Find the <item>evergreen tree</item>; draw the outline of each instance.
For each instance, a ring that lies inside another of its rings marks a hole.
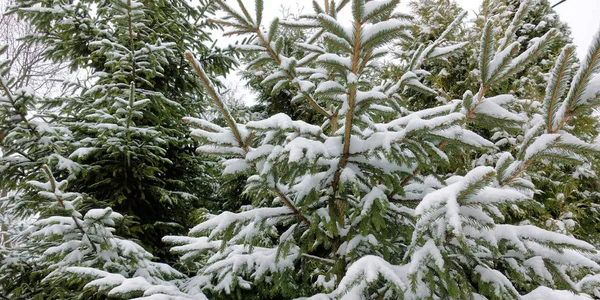
[[[0,160],[2,188],[16,192],[9,196],[3,196],[2,205],[11,216],[26,217],[35,214],[33,224],[13,237],[5,248],[0,246],[0,294],[11,299],[105,299],[107,294],[121,295],[134,295],[140,292],[139,285],[150,287],[162,285],[166,288],[176,289],[173,279],[184,276],[167,265],[152,262],[153,256],[133,241],[122,239],[113,235],[114,228],[123,217],[109,209],[88,209],[84,216],[79,211],[88,195],[65,191],[69,180],[56,180],[54,173],[73,179],[82,173],[82,166],[60,153],[73,141],[70,131],[59,124],[45,122],[53,119],[40,113],[28,113],[28,109],[39,107],[41,101],[32,89],[25,87],[12,91],[9,87],[14,78],[9,77],[10,60],[0,61],[0,85],[2,92],[0,99],[0,115],[3,120],[1,130],[8,133],[0,140],[4,156]],[[94,280],[87,285],[100,290],[100,293],[82,293],[81,285],[90,274]],[[0,49],[0,55],[8,48]]]
[[[495,33],[497,39],[502,39],[505,32],[510,26],[517,26],[514,38],[520,42],[520,49],[525,49],[530,44],[553,28],[558,30],[561,34],[530,66],[515,76],[519,80],[512,80],[493,88],[493,93],[511,93],[528,100],[515,109],[527,114],[537,113],[543,100],[552,64],[560,54],[562,48],[571,42],[570,31],[566,24],[560,21],[557,14],[552,10],[548,1],[530,1],[531,9],[522,12],[519,23],[511,24],[519,10],[521,1],[497,1],[492,0],[483,2],[481,10],[475,21],[475,26],[466,25],[451,38],[454,42],[466,41],[465,45],[446,58],[446,61],[435,61],[426,65],[431,74],[431,84],[439,96],[415,97],[406,104],[413,110],[434,105],[437,99],[443,102],[451,99],[462,98],[462,92],[466,89],[473,89],[477,83],[477,67],[472,57],[478,56],[479,50],[476,41],[487,20],[491,20],[497,29]],[[598,243],[596,221],[598,217],[598,211],[594,204],[598,196],[597,176],[598,164],[595,156],[589,164],[575,167],[561,165],[551,161],[537,163],[534,167],[539,172],[531,173],[532,179],[540,191],[534,197],[541,206],[536,206],[537,223],[550,229],[573,235],[591,242]],[[416,25],[413,30],[414,42],[400,46],[399,54],[408,53],[418,45],[431,39],[430,31],[441,33],[444,24],[449,25],[452,21],[449,16],[459,17],[460,11],[452,1],[416,1],[411,3]],[[493,141],[497,146],[510,151],[514,154],[518,151],[519,137],[515,135],[521,129],[515,126],[510,133],[501,128],[489,130],[483,124],[471,123],[472,129]],[[593,142],[597,135],[597,120],[593,115],[574,117],[567,128],[569,132],[586,141]],[[471,159],[466,159],[459,163],[468,168],[482,164]],[[406,60],[409,55],[399,55],[400,60]],[[481,155],[468,155],[472,158],[477,158]],[[460,169],[454,163],[453,170]],[[527,215],[523,213],[515,221]],[[392,66],[402,64],[394,61]]]
[[[518,80],[511,81],[497,87],[499,93],[510,93],[531,101],[523,107],[523,113],[538,113],[547,94],[546,87],[551,77],[553,63],[559,56],[563,48],[572,42],[569,28],[552,9],[547,0],[531,0],[530,6],[536,8],[523,11],[519,17],[519,5],[521,1],[499,1],[492,0],[484,2],[480,18],[476,21],[478,26],[483,26],[484,19],[489,19],[498,27],[503,29],[516,26],[514,39],[519,42],[521,49],[523,49],[551,30],[558,30],[561,34],[531,65],[516,76]],[[539,172],[531,173],[532,180],[541,191],[535,195],[535,199],[544,207],[545,212],[539,219],[540,225],[544,225],[553,230],[574,235],[598,245],[599,239],[594,221],[600,217],[593,203],[598,199],[597,171],[600,170],[600,162],[597,155],[591,157],[590,162],[581,166],[565,166],[552,161],[537,162],[534,167]],[[598,120],[591,113],[572,117],[564,130],[588,142],[594,142],[598,134]],[[513,147],[514,152],[519,141],[511,137],[514,135],[503,132],[495,132],[496,144],[501,147]],[[577,57],[569,56],[573,62],[565,72],[575,73]],[[519,25],[508,22],[509,18],[523,19]],[[497,31],[498,38],[503,38],[501,33]]]
[[[325,8],[313,1],[315,13],[290,26],[309,29],[317,35],[295,45],[308,53],[300,59],[284,55],[277,46],[278,22],[274,21],[265,34],[261,29],[263,1],[257,0],[254,15],[239,1],[239,10],[222,1],[216,1],[228,15],[220,23],[231,28],[233,33],[254,35],[254,43],[238,50],[258,52],[261,59],[248,67],[258,68],[268,61],[279,69],[263,80],[263,84],[294,85],[299,90],[293,99],[305,101],[322,117],[322,124],[314,125],[279,114],[258,122],[237,123],[228,111],[200,64],[187,54],[210,95],[224,113],[227,128],[196,119],[189,120],[198,127],[191,134],[205,143],[198,150],[224,156],[224,173],[251,172],[245,192],[253,198],[253,204],[236,213],[226,212],[213,216],[190,231],[190,237],[167,237],[190,266],[198,262],[196,273],[183,288],[192,294],[202,291],[215,298],[309,297],[313,299],[347,298],[360,299],[416,299],[439,298],[464,299],[535,299],[544,294],[555,299],[578,298],[569,291],[597,293],[597,277],[590,276],[599,270],[597,250],[589,243],[525,223],[511,223],[511,214],[531,204],[536,188],[529,178],[535,162],[552,160],[568,164],[588,162],[587,154],[600,152],[598,145],[585,142],[566,131],[566,124],[600,103],[595,75],[600,71],[600,34],[596,35],[588,56],[573,77],[568,71],[573,67],[571,48],[566,46],[557,60],[538,113],[522,114],[523,100],[512,95],[491,93],[537,60],[558,37],[558,30],[550,30],[521,51],[515,35],[523,19],[518,13],[500,39],[495,35],[493,22],[488,21],[480,34],[478,69],[479,89],[465,92],[463,99],[428,109],[413,111],[404,106],[411,89],[436,93],[419,80],[428,73],[421,68],[426,60],[451,53],[453,46],[440,46],[445,34],[420,49],[407,64],[398,80],[378,81],[371,77],[386,51],[384,45],[396,40],[409,39],[411,26],[402,15],[393,14],[398,1],[326,1]],[[514,154],[499,149],[488,139],[468,129],[476,121],[487,128],[524,129]],[[449,172],[454,156],[479,155],[465,159],[482,164],[461,174]],[[336,19],[336,13],[350,2],[353,25],[345,26]],[[527,12],[527,2],[518,11]]]
[[[1,253],[0,292],[12,298],[55,298],[224,299],[267,299],[271,298],[336,299],[587,299],[586,293],[600,298],[599,254],[592,244],[568,235],[535,226],[539,216],[517,216],[535,204],[537,167],[542,162],[570,168],[591,163],[600,146],[574,134],[573,125],[600,104],[600,32],[596,35],[585,60],[578,67],[573,46],[565,46],[553,64],[542,100],[536,103],[514,94],[495,94],[537,60],[560,36],[552,29],[521,50],[516,34],[530,3],[525,0],[504,33],[498,36],[490,19],[480,32],[477,62],[478,87],[464,92],[462,98],[421,110],[409,106],[411,99],[439,93],[427,84],[427,62],[451,56],[457,45],[443,40],[461,25],[459,17],[432,41],[421,46],[398,70],[399,78],[381,79],[381,64],[389,44],[409,44],[414,26],[404,15],[394,12],[400,0],[351,0],[314,2],[314,12],[295,22],[273,22],[263,31],[263,1],[257,0],[254,15],[240,0],[236,8],[221,0],[214,1],[227,15],[212,22],[231,28],[231,34],[251,35],[252,44],[238,46],[239,51],[258,54],[248,69],[259,71],[268,63],[269,73],[260,83],[274,89],[286,85],[295,87],[294,101],[304,101],[321,121],[315,125],[280,113],[261,120],[236,121],[202,63],[189,50],[185,56],[200,82],[223,116],[214,122],[195,117],[193,112],[184,120],[194,126],[190,135],[200,143],[197,152],[218,156],[225,176],[248,176],[244,192],[253,202],[237,210],[210,214],[185,236],[165,236],[164,241],[173,244],[186,275],[151,260],[153,256],[132,240],[116,234],[122,218],[92,193],[82,193],[77,182],[88,175],[94,163],[104,164],[111,156],[84,160],[101,149],[134,169],[148,158],[157,163],[167,160],[169,137],[160,124],[149,123],[153,105],[176,105],[168,97],[149,88],[153,76],[163,76],[160,62],[171,56],[171,45],[134,39],[134,27],[145,33],[150,30],[144,21],[134,22],[146,6],[130,0],[98,8],[114,12],[109,35],[129,37],[129,44],[106,38],[89,44],[105,71],[96,71],[97,82],[81,91],[82,108],[70,100],[62,107],[69,118],[56,111],[44,110],[31,115],[30,110],[57,104],[40,105],[40,99],[26,89],[11,91],[3,77],[1,82],[0,114],[4,133],[1,183],[21,192],[2,201],[13,201],[10,208],[26,214],[40,212],[35,224],[22,234],[22,244]],[[300,58],[282,53],[280,25],[306,31],[307,38],[289,45],[305,53]],[[486,132],[502,132],[513,147],[500,147]],[[337,21],[337,13],[349,5],[353,22],[349,25]],[[7,63],[0,63],[0,74],[5,75]],[[474,126],[488,130],[480,135]]]
[[[211,184],[210,167],[194,151],[195,147],[182,120],[184,115],[198,116],[204,105],[198,84],[191,79],[189,66],[182,59],[185,49],[203,53],[203,64],[214,73],[224,74],[234,62],[227,56],[202,44],[209,39],[203,31],[210,28],[203,18],[214,10],[209,3],[202,3],[196,8],[189,6],[186,1],[173,0],[153,1],[79,1],[71,3],[53,0],[33,1],[17,1],[13,10],[33,24],[38,31],[28,38],[31,42],[47,44],[46,57],[58,61],[69,61],[73,68],[87,68],[93,72],[87,83],[71,85],[71,94],[51,102],[45,109],[60,109],[60,120],[72,131],[75,142],[70,145],[70,157],[85,167],[80,176],[69,181],[69,190],[91,195],[94,203],[87,203],[87,209],[108,206],[133,219],[119,228],[119,235],[140,240],[145,247],[163,259],[169,259],[161,240],[163,235],[182,233],[197,220],[199,212],[189,207],[200,208],[203,201],[213,200],[214,184]]]

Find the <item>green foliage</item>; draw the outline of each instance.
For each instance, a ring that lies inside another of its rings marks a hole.
[[[0,112],[6,118],[1,129],[10,131],[2,141],[3,151],[11,154],[0,161],[0,167],[10,171],[3,184],[23,189],[2,201],[17,201],[10,208],[25,215],[42,210],[17,247],[2,251],[1,279],[16,278],[0,285],[9,296],[38,297],[45,288],[52,295],[65,298],[270,299],[537,299],[543,294],[559,298],[582,292],[600,296],[600,257],[595,246],[578,238],[595,229],[593,218],[581,219],[582,212],[595,207],[595,171],[600,150],[589,124],[591,109],[599,105],[596,87],[599,68],[600,34],[596,36],[587,58],[578,67],[569,45],[560,53],[547,51],[564,38],[552,28],[521,44],[533,2],[485,1],[477,26],[468,26],[457,6],[448,1],[413,2],[413,8],[423,14],[415,19],[394,12],[399,1],[334,0],[313,4],[314,12],[295,19],[266,23],[263,19],[264,0],[254,1],[254,13],[240,0],[234,5],[222,0],[203,8],[208,12],[223,9],[225,16],[210,22],[230,29],[226,34],[246,36],[234,50],[249,56],[246,75],[271,108],[266,117],[231,108],[225,94],[214,84],[203,47],[198,45],[198,59],[185,45],[192,39],[166,41],[160,22],[179,24],[195,14],[181,15],[158,2],[101,2],[93,19],[100,38],[89,38],[87,57],[74,64],[94,68],[92,83],[72,86],[74,96],[42,103],[26,90],[11,92],[3,79]],[[514,89],[544,57],[558,57],[542,91]],[[32,20],[51,16],[50,11],[63,18],[88,3],[81,1],[70,5],[35,8],[20,6],[14,11]],[[180,272],[153,260],[153,255],[135,242],[138,236],[144,246],[160,251],[167,250],[158,240],[170,245]],[[200,116],[200,86],[213,104],[209,120]],[[67,43],[62,51],[56,42],[57,57],[79,53]],[[336,16],[346,6],[353,16],[350,25]],[[30,37],[52,44],[56,36],[41,34]],[[42,117],[28,115],[23,109],[45,108]],[[181,70],[185,84],[179,86],[173,70]],[[387,56],[390,45],[403,51]],[[196,223],[184,237],[179,234],[184,228]],[[193,127],[188,135],[184,130],[184,122]],[[162,14],[172,13],[171,20],[160,19]],[[54,30],[43,21],[40,29]],[[134,216],[133,221],[115,211]],[[596,235],[585,239],[596,244]],[[221,195],[211,197],[213,188]]]
[[[210,185],[210,165],[202,163],[203,158],[195,154],[195,142],[191,140],[181,119],[186,115],[197,115],[203,112],[203,100],[199,85],[193,79],[190,68],[182,58],[184,51],[191,50],[203,54],[202,62],[212,74],[225,74],[234,63],[226,52],[203,45],[208,38],[204,31],[216,26],[204,19],[215,10],[208,2],[194,8],[185,1],[81,1],[66,5],[58,5],[58,1],[18,1],[12,11],[32,23],[37,30],[28,40],[49,45],[46,56],[55,61],[69,61],[73,69],[87,68],[93,72],[89,85],[71,85],[71,95],[51,102],[47,108],[60,107],[60,115],[76,142],[70,145],[71,157],[85,167],[76,179],[70,180],[71,190],[88,194],[94,198],[86,207],[109,206],[134,220],[119,229],[121,235],[140,240],[142,244],[163,260],[171,260],[161,241],[163,235],[180,233],[197,221],[193,207],[201,207],[203,202],[214,199],[214,185]]]
[[[277,30],[279,24],[305,31],[308,37],[291,45],[305,52],[300,58],[282,48],[277,32],[262,32],[241,2],[235,8],[224,1],[216,1],[228,15],[220,23],[232,29],[229,34],[249,35],[250,44],[237,47],[241,51],[250,53],[257,58],[249,63],[248,72],[275,93],[288,86],[295,88],[294,101],[303,101],[321,121],[310,123],[280,113],[263,120],[239,123],[229,112],[198,62],[190,55],[186,55],[224,116],[223,126],[192,118],[192,136],[202,143],[198,151],[223,157],[224,174],[249,174],[245,191],[254,201],[238,212],[223,212],[206,219],[191,230],[188,237],[166,237],[187,266],[200,261],[191,275],[192,288],[216,297],[238,297],[245,291],[259,297],[285,297],[381,299],[421,299],[449,297],[453,299],[513,299],[536,296],[546,288],[593,292],[598,279],[592,275],[599,269],[596,249],[589,243],[522,222],[536,219],[545,210],[533,200],[537,191],[534,179],[538,174],[534,166],[550,162],[569,167],[590,162],[600,149],[561,128],[560,132],[544,129],[544,113],[556,110],[546,102],[534,104],[509,93],[494,95],[541,57],[558,38],[557,30],[549,30],[522,49],[514,35],[523,23],[530,3],[524,1],[501,35],[493,30],[494,22],[489,20],[471,53],[479,53],[478,72],[462,70],[477,77],[477,90],[461,92],[463,100],[446,99],[447,104],[438,106],[426,99],[441,90],[424,84],[428,64],[438,58],[452,58],[452,52],[469,44],[443,40],[461,25],[461,14],[435,40],[416,44],[410,56],[399,55],[393,79],[372,80],[381,73],[380,63],[387,44],[410,45],[410,25],[403,15],[392,14],[395,1],[329,1],[325,8],[314,2],[315,13],[298,20],[277,23],[268,30]],[[339,21],[334,13],[349,3],[353,18],[351,27]],[[507,138],[505,152],[491,141]],[[584,117],[588,114],[580,111],[565,118]],[[299,266],[310,266],[296,277]],[[315,290],[294,288],[308,285]],[[433,108],[419,109],[422,103]],[[284,277],[290,285],[281,285]],[[579,70],[584,73],[589,64]]]
[[[61,211],[47,209],[39,192],[27,185],[30,181],[41,181],[41,165],[51,166],[51,175],[64,182],[66,190],[81,196],[74,206],[80,216],[74,216],[73,222],[87,223],[85,216],[108,206],[119,220],[79,230],[83,237],[71,234],[30,238],[27,231],[16,238],[21,239],[6,251],[8,263],[3,273],[10,278],[0,289],[8,295],[23,297],[89,298],[88,290],[81,292],[83,286],[92,280],[118,274],[111,284],[101,284],[96,297],[106,298],[105,289],[138,276],[137,269],[146,269],[155,254],[161,262],[172,262],[173,258],[161,240],[164,235],[182,233],[201,219],[202,207],[214,202],[216,189],[214,165],[195,153],[196,143],[190,137],[182,118],[186,115],[198,115],[204,111],[204,102],[199,84],[193,80],[190,66],[183,60],[183,51],[190,50],[204,54],[202,61],[212,74],[226,74],[235,63],[229,52],[205,46],[208,37],[204,31],[216,25],[206,22],[207,14],[214,14],[214,7],[205,2],[194,8],[184,1],[79,1],[72,3],[50,0],[46,1],[17,1],[10,10],[32,24],[37,31],[24,38],[31,43],[42,43],[49,46],[44,58],[59,62],[68,62],[73,70],[88,69],[92,75],[84,80],[66,84],[66,96],[53,99],[37,99],[33,91],[26,89],[10,91],[4,79],[9,65],[2,63],[3,87],[0,129],[2,146],[0,189],[11,192],[2,199],[2,207],[17,216],[34,221],[40,218],[52,218],[61,215]],[[98,241],[91,241],[90,248],[100,247],[122,259],[126,271],[116,271],[110,264],[92,260],[100,253],[86,252],[76,259],[64,260],[64,267],[51,264],[63,258],[45,256],[46,249],[86,239],[97,226],[111,227],[104,233],[98,233]],[[75,266],[95,269],[84,274],[53,276]],[[148,273],[144,280],[157,284],[158,274]],[[125,262],[128,251],[142,253]],[[113,232],[124,239],[119,242],[111,242]],[[27,269],[17,262],[31,261]],[[136,292],[126,297],[144,294]],[[45,224],[56,227],[61,224]]]

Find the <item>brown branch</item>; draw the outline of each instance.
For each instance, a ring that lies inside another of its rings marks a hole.
[[[190,52],[186,52],[185,55],[186,60],[190,63],[204,85],[207,91],[221,111],[228,125],[232,131],[237,141],[240,148],[247,152],[247,148],[246,148],[240,133],[238,129],[235,121],[226,108],[224,104],[217,93],[214,89],[208,77],[200,65],[196,61],[192,54]]]
[[[344,143],[343,150],[340,162],[334,176],[332,183],[333,197],[336,198],[338,191],[339,183],[342,170],[346,167],[348,159],[350,155],[350,145],[352,129],[352,123],[354,115],[355,101],[357,90],[356,84],[353,84],[349,91],[348,102],[349,100],[345,123],[343,142]],[[352,65],[351,72],[356,75],[359,65],[361,26],[360,20],[355,20],[354,45],[352,60]],[[337,208],[336,215],[339,224],[343,226],[344,220],[344,202],[337,198],[335,202]]]
[[[283,201],[286,206],[292,210],[292,213],[300,219],[305,225],[310,226],[310,223],[308,219],[296,208],[295,207],[288,198],[284,195],[282,193],[277,187],[274,187],[275,192],[279,198]]]
[[[560,82],[566,71],[571,54],[575,52],[575,48],[570,48],[568,52],[565,53],[565,63],[561,66],[560,71],[558,74],[558,78],[556,81],[556,85],[553,90],[550,102],[550,105],[548,105],[548,109],[547,126],[548,133],[555,133],[552,129],[552,111],[555,104],[558,99],[558,91],[560,87]]]

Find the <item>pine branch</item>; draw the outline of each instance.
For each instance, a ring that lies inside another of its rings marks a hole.
[[[127,0],[127,17],[128,29],[130,48],[129,50],[131,54],[132,66],[131,72],[132,76],[132,81],[134,81],[135,83],[136,73],[136,68],[135,49],[134,36],[133,29],[132,10],[131,5],[132,7],[132,0]]]
[[[400,186],[404,187],[405,186],[423,170],[423,168],[422,167],[418,167],[413,171],[412,176],[410,176],[406,178],[401,182]],[[447,143],[449,142],[445,141],[438,146],[438,150],[442,150],[449,144]],[[435,154],[433,153],[431,153],[429,157],[429,159],[432,159]]]
[[[240,8],[241,8],[244,15],[247,19],[249,21],[255,25],[257,25],[254,27],[260,27],[254,21],[242,1],[243,0],[236,0]]]
[[[130,85],[129,105],[127,115],[126,129],[125,146],[126,150],[125,154],[126,158],[126,165],[129,170],[131,165],[130,158],[131,153],[130,149],[131,137],[131,132],[130,128],[132,125],[134,101],[135,97],[135,84],[133,80]],[[127,171],[124,175],[127,176]]]
[[[292,203],[277,187],[274,187],[274,191],[276,194],[292,212],[295,216],[299,218],[307,227],[310,227],[310,222]]]
[[[261,26],[264,4],[263,0],[255,0],[255,5],[257,14],[256,23],[256,27],[260,27]]]
[[[495,44],[493,31],[492,22],[488,21],[484,28],[483,34],[481,39],[479,68],[481,77],[481,85],[485,87],[489,85],[488,79],[491,75],[489,70],[491,61],[493,57],[494,45]],[[483,95],[479,95],[479,99],[482,99]],[[482,91],[485,93],[485,90]]]
[[[495,175],[495,171],[492,170],[486,174],[481,178],[479,178],[477,182],[469,185],[466,189],[459,194],[456,198],[457,203],[461,204],[461,201],[470,195],[475,191],[479,189],[479,184],[481,184],[485,182],[490,178]]]
[[[600,31],[598,31],[593,40],[585,60],[580,67],[572,83],[573,84],[570,89],[564,104],[566,107],[564,114],[561,118],[559,124],[555,130],[555,132],[560,131],[574,113],[574,110],[578,109],[577,104],[581,105],[581,98],[593,74],[596,74],[600,69]]]
[[[197,74],[213,100],[219,108],[228,125],[234,134],[240,148],[241,148],[246,152],[248,151],[244,144],[244,142],[238,129],[237,124],[227,108],[216,91],[208,76],[204,71],[201,65],[195,59],[191,52],[186,51],[185,56],[186,60],[191,64]]]
[[[511,23],[506,31],[503,39],[501,40],[498,48],[500,51],[503,50],[511,43],[515,36],[516,32],[519,28],[523,22],[529,11],[531,5],[530,0],[525,0],[521,2],[521,3]]]
[[[319,105],[315,99],[308,93],[304,91],[300,88],[300,84],[298,82],[294,82],[296,86],[308,101],[311,106],[318,112],[329,119],[331,119],[332,115]],[[279,65],[281,65],[281,61],[279,57],[271,46],[271,44],[266,41],[259,27],[254,28],[256,33],[264,47],[266,48],[268,53],[275,62]],[[290,80],[294,79],[294,76],[287,71],[283,71]]]

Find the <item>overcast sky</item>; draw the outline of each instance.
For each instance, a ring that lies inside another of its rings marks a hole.
[[[584,58],[593,36],[600,28],[600,0],[568,0],[555,8],[562,20],[568,23],[571,28],[574,42],[577,46],[579,57]],[[286,7],[290,8],[290,12],[294,13],[304,6],[304,12],[308,12],[312,9],[311,0],[264,0],[265,6],[264,20],[266,21],[282,15],[282,8]],[[482,0],[456,0],[465,10],[469,11],[472,17],[479,9]],[[239,82],[239,78],[235,75],[228,78],[227,82]],[[247,4],[249,9],[253,8],[254,1],[248,0],[242,0]],[[407,12],[408,10],[405,4],[409,0],[403,0],[400,9]],[[218,45],[226,45],[231,40],[225,39],[220,39]],[[226,0],[235,7],[235,0]],[[548,0],[553,4],[559,2],[559,0]],[[253,100],[248,99],[250,103]],[[247,95],[251,98],[253,96]],[[263,23],[268,24],[268,22]]]

